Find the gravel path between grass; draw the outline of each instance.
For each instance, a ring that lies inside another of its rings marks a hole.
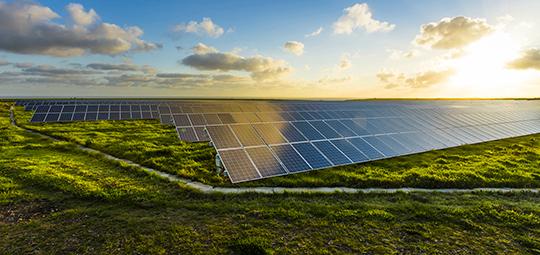
[[[338,187],[248,187],[230,188],[232,187],[215,187],[187,179],[146,167],[126,159],[121,159],[101,151],[93,149],[81,145],[75,144],[80,149],[92,153],[97,153],[110,160],[123,162],[129,165],[157,175],[170,181],[181,183],[189,187],[204,193],[230,193],[234,194],[245,193],[263,193],[270,194],[275,193],[279,194],[286,193],[384,193],[396,193],[400,192],[407,193],[416,192],[439,193],[462,193],[485,192],[497,192],[501,193],[518,192],[523,192],[540,193],[540,189],[534,188],[496,188],[448,189],[403,188],[360,188]],[[10,108],[10,119],[12,125],[27,132],[57,141],[63,141],[54,137],[32,130],[17,125],[14,115],[14,107]]]

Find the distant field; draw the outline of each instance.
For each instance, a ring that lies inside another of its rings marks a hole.
[[[179,140],[173,127],[159,124],[156,120],[83,122],[32,124],[28,123],[31,113],[18,109],[16,114],[19,125],[69,141],[103,151],[121,158],[125,158],[155,169],[216,186],[276,186],[299,187],[343,186],[350,187],[393,187],[453,188],[498,187],[540,187],[540,135],[534,135],[459,147],[377,161],[273,178],[232,185],[226,177],[217,176],[214,170],[214,149],[205,143],[186,143]]]
[[[11,254],[231,254],[339,254],[352,253],[385,254],[403,253],[408,254],[536,254],[540,251],[540,196],[530,193],[508,194],[483,193],[467,194],[390,194],[386,195],[366,194],[294,194],[272,195],[253,194],[233,195],[204,195],[128,166],[77,149],[72,142],[56,142],[36,136],[10,126],[8,116],[8,105],[0,103],[0,234],[0,253]],[[105,140],[107,128],[101,134],[95,127],[97,141]],[[169,141],[158,136],[140,141],[158,140]],[[133,126],[122,129],[135,132]]]

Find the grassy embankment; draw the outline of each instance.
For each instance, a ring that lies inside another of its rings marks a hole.
[[[448,149],[395,158],[292,175],[233,185],[225,178],[216,175],[214,169],[214,150],[205,143],[185,143],[178,140],[174,128],[160,124],[155,120],[133,121],[110,121],[34,124],[28,123],[31,113],[22,111],[21,107],[17,111],[18,124],[28,128],[79,144],[103,151],[121,158],[125,158],[155,169],[216,186],[287,186],[291,187],[322,186],[372,187],[474,188],[479,187],[540,187],[540,134]]]

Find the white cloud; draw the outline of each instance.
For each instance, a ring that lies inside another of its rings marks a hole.
[[[533,69],[540,70],[540,49],[535,48],[531,48],[531,49],[526,50],[522,53],[520,57],[516,59],[509,63],[508,62],[508,67],[514,69]]]
[[[221,71],[225,72],[230,71],[244,71],[249,73],[254,80],[262,81],[263,80],[276,80],[291,72],[292,70],[288,63],[284,61],[258,55],[251,57],[243,57],[234,53],[208,52],[209,53],[199,54],[196,53],[188,56],[181,60],[181,63],[199,70],[212,71]]]
[[[192,48],[193,53],[198,54],[203,54],[216,52],[219,51],[215,48],[210,46],[208,46],[202,43],[199,43],[193,47]]]
[[[345,9],[344,8],[344,13],[333,25],[333,29],[335,34],[351,34],[354,30],[362,28],[363,29],[370,33],[379,31],[384,32],[390,31],[394,29],[396,25],[384,22],[373,19],[372,14],[369,7],[366,3],[358,4],[358,3]]]
[[[288,41],[283,46],[285,50],[294,54],[298,56],[302,55],[304,51],[304,44],[300,42],[296,41]]]
[[[318,29],[311,33],[305,35],[305,37],[313,37],[317,36],[321,34],[323,30],[323,27],[319,27]]]
[[[199,35],[204,35],[215,38],[219,37],[224,34],[224,29],[218,25],[213,22],[210,18],[204,17],[201,22],[193,21],[176,25],[173,29],[173,32],[188,33],[193,33]]]
[[[404,73],[397,73],[392,71],[386,70],[382,70],[375,75],[383,84],[385,88],[390,89],[406,86],[412,88],[425,88],[433,86],[445,82],[456,72],[452,69],[443,69],[441,70],[429,70],[409,75],[405,75]]]
[[[460,48],[478,40],[494,31],[493,27],[487,23],[485,19],[473,18],[461,16],[450,18],[444,18],[438,22],[429,23],[421,26],[421,30],[419,35],[417,35],[414,42],[418,45],[426,46],[435,49],[451,49]]]
[[[96,22],[99,18],[99,17],[96,12],[92,9],[86,12],[81,4],[71,3],[66,7],[66,8],[74,24],[82,26],[87,26],[92,24]]]
[[[0,1],[0,46],[0,50],[14,53],[47,55],[63,57],[81,55],[90,53],[97,54],[116,55],[132,51],[149,51],[160,47],[160,45],[147,42],[141,39],[143,32],[139,27],[122,28],[114,24],[106,23],[98,23],[88,26],[94,22],[98,14],[93,14],[92,10],[85,12],[81,5],[72,5],[68,8],[75,26],[71,27],[52,21],[60,16],[47,7],[25,1],[6,3]]]

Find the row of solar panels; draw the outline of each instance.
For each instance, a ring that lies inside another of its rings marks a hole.
[[[449,102],[439,103],[379,103],[375,104],[351,102],[332,103],[316,102],[309,104],[293,104],[273,103],[257,104],[255,108],[253,103],[223,103],[217,113],[205,112],[209,106],[161,104],[135,104],[53,105],[33,105],[32,109],[36,111],[32,121],[114,120],[148,118],[160,119],[163,123],[175,125],[180,139],[186,141],[211,141],[216,148],[232,181],[238,182],[340,165],[349,164],[443,148],[535,133],[539,132],[540,106],[537,102],[498,101],[477,103]]]
[[[243,119],[243,123],[238,119],[232,119],[239,122],[230,121],[230,116],[222,118],[218,115],[207,114],[203,115],[174,115],[171,121],[176,127],[181,140],[192,142],[210,141],[206,129],[229,129],[219,124],[231,124],[230,127],[237,137],[242,138],[242,130],[258,133],[262,136],[285,137],[286,139],[273,139],[270,143],[275,140],[279,143],[290,142],[342,138],[414,131],[469,126],[513,122],[532,119],[540,119],[540,116],[520,113],[495,114],[491,113],[462,114],[453,114],[429,116],[424,114],[420,115],[412,115],[404,117],[373,118],[316,120],[304,121],[267,121]],[[213,136],[217,139],[222,137],[233,136],[222,130],[219,135]],[[218,140],[214,140],[215,147],[221,148]],[[248,147],[254,144],[241,144]]]
[[[246,138],[253,139],[251,131],[249,136],[243,129],[242,138],[229,136],[234,129],[226,131],[226,139],[223,138],[223,130],[218,131],[211,127],[207,127],[213,142],[217,142],[218,153],[224,165],[227,169],[231,180],[234,183],[318,169],[363,162],[445,148],[531,134],[540,132],[540,120],[535,120],[517,122],[444,129],[440,129],[360,137],[329,139],[328,140],[295,142],[244,147],[231,149],[218,149],[224,144],[228,145],[232,144],[236,145],[246,143]],[[265,139],[267,135],[256,139]]]

